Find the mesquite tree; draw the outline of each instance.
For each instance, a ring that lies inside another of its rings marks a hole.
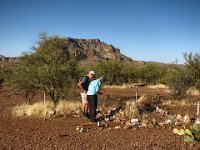
[[[39,35],[39,40],[37,45],[33,47],[33,51],[29,53],[25,53],[17,66],[17,69],[15,68],[9,79],[7,80],[10,85],[15,85],[15,89],[17,85],[18,91],[22,91],[28,88],[33,89],[41,90],[46,92],[46,93],[50,98],[53,102],[55,106],[56,106],[61,98],[66,97],[71,95],[75,90],[74,90],[78,76],[78,66],[75,59],[72,58],[69,54],[66,46],[65,45],[65,39],[57,36],[51,36],[49,37],[43,33]],[[14,77],[16,75],[19,77]]]

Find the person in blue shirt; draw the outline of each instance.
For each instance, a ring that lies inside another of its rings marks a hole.
[[[90,120],[93,122],[97,122],[96,115],[97,104],[98,96],[96,95],[101,94],[103,94],[100,91],[100,90],[102,83],[103,83],[107,80],[106,79],[105,77],[99,77],[101,78],[92,81],[89,85],[87,93],[87,99],[88,103],[89,111]]]

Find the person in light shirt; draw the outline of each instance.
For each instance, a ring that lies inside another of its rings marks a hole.
[[[101,78],[92,81],[89,85],[87,93],[87,97],[89,112],[90,120],[93,122],[97,122],[96,116],[96,112],[98,99],[98,94],[103,94],[100,91],[102,83],[103,83],[107,80],[106,79],[105,77],[99,77]]]

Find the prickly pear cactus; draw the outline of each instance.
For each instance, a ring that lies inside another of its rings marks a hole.
[[[190,129],[187,129],[183,130],[185,129],[180,129],[180,130],[176,128],[173,129],[173,133],[179,135],[184,135],[184,141],[187,142],[200,141],[200,125],[195,123],[191,126],[190,125]]]
[[[180,135],[184,135],[185,134],[185,130],[183,129],[178,130],[177,128],[174,128],[173,131],[174,134]]]

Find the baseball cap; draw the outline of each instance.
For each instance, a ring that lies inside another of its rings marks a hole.
[[[91,74],[95,75],[95,72],[94,71],[90,71],[89,74]]]

